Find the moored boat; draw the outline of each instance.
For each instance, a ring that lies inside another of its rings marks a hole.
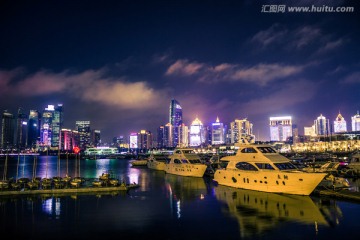
[[[165,165],[168,160],[169,162],[170,156],[167,154],[151,154],[147,162],[147,166],[149,169],[160,170],[162,171],[165,170]]]
[[[203,177],[205,172],[208,166],[202,163],[200,157],[196,154],[194,150],[190,148],[177,148],[171,156],[169,161],[165,165],[165,172],[169,174],[172,174],[184,176],[199,177]]]
[[[300,170],[296,166],[292,164],[291,160],[280,154],[273,148],[269,145],[262,144],[262,145],[246,143],[240,143],[237,145],[238,149],[236,155],[223,157],[221,161],[227,163],[226,167],[217,169],[214,175],[214,179],[218,184],[237,188],[260,191],[266,192],[290,194],[301,195],[310,195],[327,174],[325,173],[311,173]]]

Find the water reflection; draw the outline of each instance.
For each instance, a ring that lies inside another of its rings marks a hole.
[[[170,174],[165,174],[165,184],[169,194],[170,207],[172,215],[176,214],[176,218],[181,218],[181,212],[182,204],[186,204],[188,202],[198,200],[203,200],[207,190],[205,182],[203,178],[199,178],[179,176]]]
[[[284,195],[238,189],[222,186],[217,186],[215,189],[215,194],[217,199],[227,204],[227,209],[224,211],[231,216],[237,219],[242,237],[256,237],[276,227],[281,223],[286,222],[290,222],[307,225],[313,225],[314,229],[314,233],[318,231],[320,226],[328,226],[338,223],[338,208],[331,207],[324,205],[319,206],[308,196]]]

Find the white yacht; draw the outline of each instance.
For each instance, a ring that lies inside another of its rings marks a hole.
[[[166,161],[169,161],[170,157],[168,154],[151,154],[149,158],[148,157],[147,166],[150,170],[151,169],[163,171],[165,170],[165,167]]]
[[[176,148],[170,158],[169,162],[165,164],[165,172],[169,174],[172,174],[184,176],[199,177],[203,177],[206,169],[207,165],[201,163],[200,157],[195,153],[194,149],[188,148]]]
[[[290,194],[303,195],[310,195],[327,174],[325,173],[313,173],[305,172],[296,168],[291,162],[291,160],[278,153],[276,150],[269,145],[263,145],[244,143],[239,143],[236,155],[223,157],[220,160],[227,163],[226,167],[217,169],[214,175],[214,179],[218,184],[237,188],[260,191],[266,192]]]

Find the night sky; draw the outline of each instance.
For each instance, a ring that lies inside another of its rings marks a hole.
[[[351,131],[351,118],[360,108],[360,0],[350,0],[244,1],[199,1],[193,0],[103,1],[28,1],[2,0],[0,6],[0,111],[7,110],[15,114],[18,108],[43,110],[49,104],[64,104],[65,128],[75,129],[75,120],[90,120],[92,129],[100,129],[103,141],[108,142],[112,137],[129,134],[145,129],[156,133],[156,128],[169,122],[169,104],[173,97],[183,106],[183,121],[188,126],[197,116],[205,125],[214,122],[217,116],[226,124],[236,119],[248,118],[253,124],[254,134],[261,140],[269,140],[269,116],[291,115],[301,135],[305,126],[310,126],[321,113],[333,123],[339,111],[345,118]],[[261,12],[264,5],[279,5],[291,6],[350,6],[355,8],[353,13],[321,13]]]

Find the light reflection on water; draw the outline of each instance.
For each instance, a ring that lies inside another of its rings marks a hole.
[[[79,239],[118,236],[128,239],[156,238],[161,239],[251,239],[265,238],[270,239],[317,239],[342,238],[345,231],[349,236],[357,234],[357,219],[360,213],[360,204],[321,198],[270,194],[235,189],[216,185],[209,178],[194,178],[171,175],[144,167],[132,167],[128,160],[103,159],[91,160],[80,160],[80,164],[73,159],[59,159],[55,156],[41,156],[37,158],[36,175],[41,177],[63,176],[68,172],[71,177],[79,173],[86,178],[97,178],[104,172],[111,171],[116,177],[129,183],[139,183],[141,187],[128,191],[90,194],[76,194],[57,196],[51,194],[25,197],[8,197],[0,196],[0,231],[19,239]],[[7,177],[26,177],[31,178],[33,174],[34,157],[9,159]],[[0,161],[0,173],[3,173],[3,159]],[[357,179],[350,184],[358,184]]]

